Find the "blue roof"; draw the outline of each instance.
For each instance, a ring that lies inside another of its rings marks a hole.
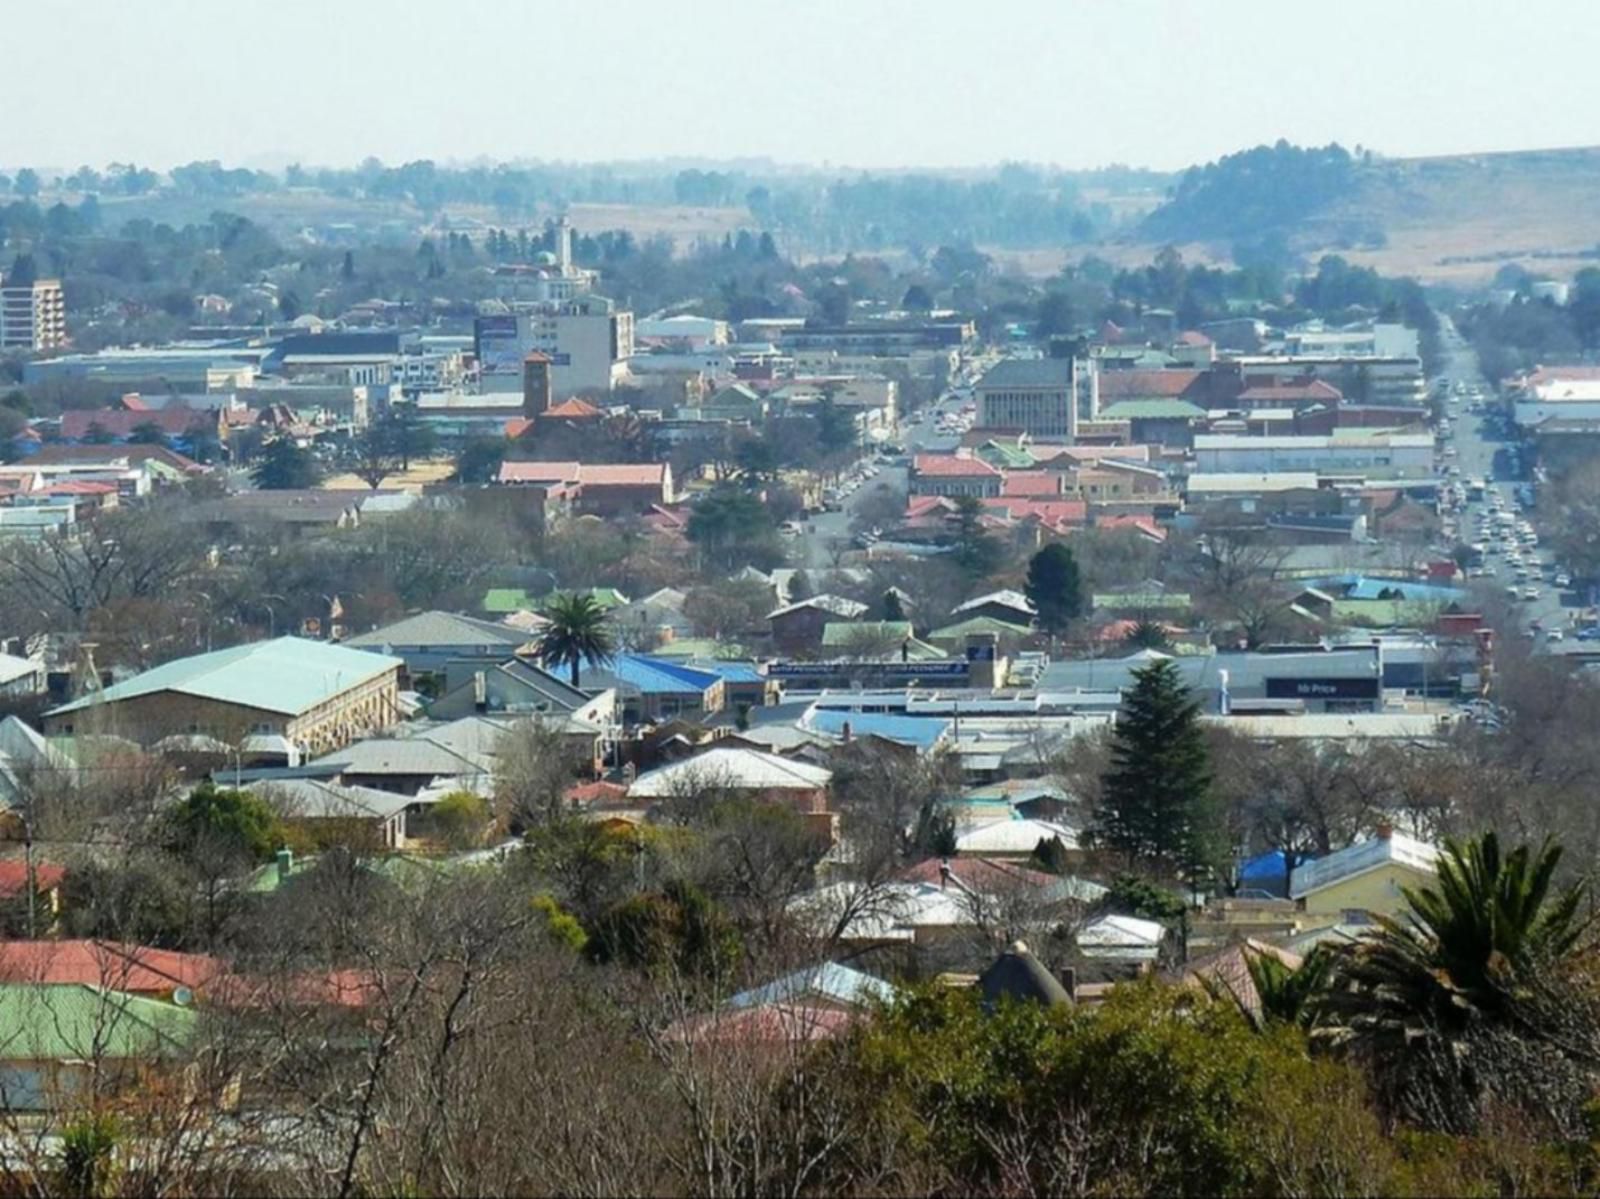
[[[950,721],[944,719],[828,709],[816,709],[806,718],[805,725],[818,732],[833,736],[842,736],[845,724],[850,726],[852,735],[872,735],[891,741],[914,746],[924,752],[930,750],[942,740],[950,726]]]
[[[685,664],[688,668],[712,673],[729,683],[760,683],[765,681],[765,677],[753,663],[740,661],[726,661],[695,659]]]
[[[789,974],[762,986],[735,995],[727,1001],[727,1006],[734,1009],[754,1007],[776,1002],[799,1000],[811,995],[819,995],[849,1006],[860,1006],[874,1000],[889,1002],[894,998],[895,989],[890,983],[871,975],[830,961]]]
[[[1344,574],[1315,580],[1312,585],[1320,589],[1345,589],[1342,598],[1376,600],[1385,591],[1398,591],[1403,599],[1410,601],[1450,602],[1462,599],[1466,596],[1462,590],[1442,585],[1396,579],[1370,578],[1357,574]]]
[[[678,694],[688,691],[703,692],[721,680],[721,676],[707,670],[688,667],[667,660],[640,655],[618,654],[610,664],[610,673],[618,680],[637,689],[644,694]]]

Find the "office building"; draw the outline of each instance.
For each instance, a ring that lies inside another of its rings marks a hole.
[[[1003,429],[1036,438],[1071,441],[1077,434],[1077,408],[1073,361],[1065,358],[1011,359],[1002,360],[985,373],[976,386],[979,426],[985,429]]]
[[[27,284],[6,284],[0,278],[0,351],[13,350],[40,352],[60,349],[67,344],[64,292],[59,279],[39,279]]]

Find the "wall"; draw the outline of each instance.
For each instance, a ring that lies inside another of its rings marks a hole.
[[[1416,887],[1435,884],[1434,875],[1401,865],[1390,864],[1347,879],[1305,897],[1305,909],[1310,927],[1340,922],[1346,910],[1359,910],[1387,916],[1397,916],[1405,907],[1401,886]]]

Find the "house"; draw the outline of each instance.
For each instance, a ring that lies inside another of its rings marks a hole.
[[[462,660],[483,659],[504,660],[530,644],[531,638],[525,633],[511,626],[455,613],[434,610],[416,614],[343,641],[345,647],[397,657],[406,662],[403,683],[411,684],[420,678],[442,676],[448,663]]]
[[[1109,914],[1100,917],[1078,932],[1076,939],[1078,950],[1084,957],[1106,962],[1140,964],[1153,963],[1157,958],[1167,930],[1160,922],[1116,914]]]
[[[939,453],[917,454],[914,458],[908,481],[909,493],[914,496],[960,496],[991,497],[1000,495],[1005,476],[1001,470],[971,453],[959,451],[953,454]]]
[[[91,1091],[100,1100],[149,1091],[178,1081],[187,1050],[198,1030],[199,1015],[194,1008],[156,1000],[98,985],[72,984],[2,983],[0,987],[0,1075],[4,1080],[4,1105],[12,1112],[73,1112],[81,1110],[84,1095]]]
[[[309,764],[309,768],[322,772],[324,776],[346,788],[368,789],[413,798],[426,790],[466,790],[485,795],[493,777],[492,753],[474,746],[454,746],[426,734],[375,737],[357,741]],[[337,809],[343,798],[329,794],[324,802]],[[375,812],[388,810],[389,805],[375,803],[366,805]]]
[[[394,724],[399,718],[399,676],[405,664],[401,659],[327,643],[286,636],[178,659],[45,712],[45,730],[50,736],[92,733],[119,735],[147,747],[173,736],[206,736],[253,753],[297,758],[338,749],[359,737]]]
[[[1077,831],[1065,825],[1045,820],[1019,818],[990,821],[956,831],[955,847],[957,854],[1002,859],[1030,859],[1041,843],[1055,840],[1066,850],[1077,850],[1080,844]]]
[[[550,716],[571,717],[608,727],[616,718],[616,695],[611,689],[574,688],[563,678],[520,656],[492,664],[470,659],[446,662],[440,695],[427,706],[431,719],[454,720],[475,715]]]
[[[648,651],[668,642],[693,637],[694,625],[685,614],[686,593],[675,588],[663,587],[647,595],[617,607],[610,615],[611,626],[620,643],[630,648]]]
[[[584,691],[595,695],[606,690],[614,691],[624,724],[656,723],[681,717],[702,718],[722,710],[726,702],[726,685],[720,673],[645,655],[622,653],[614,656],[610,661],[590,666],[584,674],[582,685]]]
[[[951,615],[961,620],[969,620],[986,617],[1010,625],[1031,626],[1036,615],[1033,603],[1022,593],[1011,589],[1004,589],[972,598],[954,608]]]
[[[252,781],[247,789],[269,801],[287,827],[301,834],[316,846],[342,845],[359,851],[382,852],[402,849],[411,833],[407,818],[423,810],[413,796],[356,785],[342,785],[315,778],[284,778]]]
[[[725,1002],[725,1008],[737,1010],[775,1003],[786,1003],[853,1011],[892,1001],[897,991],[893,985],[873,975],[827,960],[814,966],[795,971],[766,984],[736,994]]]
[[[832,833],[832,818],[828,810],[828,793],[832,780],[832,770],[750,748],[714,748],[640,775],[628,789],[629,800],[697,802],[709,794],[734,795],[744,799],[783,804],[807,816],[819,818],[813,822],[819,832]]]
[[[558,486],[572,490],[574,510],[579,513],[606,516],[646,513],[657,506],[672,505],[676,500],[670,467],[667,463],[624,464],[601,464],[572,461],[552,462],[505,462],[497,479],[503,486]]]
[[[1407,907],[1402,890],[1434,885],[1438,852],[1435,846],[1398,832],[1387,824],[1379,826],[1376,836],[1297,867],[1290,878],[1290,895],[1304,911],[1308,925],[1360,922],[1372,915],[1397,916]]]
[[[51,746],[43,736],[17,716],[12,715],[0,720],[0,811],[8,810],[27,800],[33,780],[40,774],[57,775],[68,781],[73,779],[74,763],[61,751]]]
[[[41,694],[46,690],[47,674],[46,664],[39,659],[0,653],[0,698],[24,698]]]
[[[866,604],[840,596],[824,594],[797,601],[780,607],[766,614],[772,637],[779,650],[786,654],[800,654],[820,649],[825,631],[830,623],[856,620],[870,610]]]
[[[73,985],[104,988],[114,992],[161,1000],[204,995],[228,973],[223,961],[210,956],[96,939],[0,941],[0,984]]]

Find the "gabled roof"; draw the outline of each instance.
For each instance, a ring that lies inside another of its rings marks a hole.
[[[859,1007],[874,1002],[891,1002],[896,989],[889,983],[872,975],[829,961],[793,972],[761,986],[737,994],[726,1001],[725,1007],[738,1009],[778,1002],[799,1002],[811,998],[822,998],[849,1007]]]
[[[507,625],[449,612],[434,610],[413,615],[366,633],[347,639],[343,644],[349,647],[386,649],[391,646],[484,646],[513,648],[523,645],[528,639],[527,635]]]
[[[766,619],[770,620],[783,617],[805,609],[815,609],[850,620],[868,611],[868,605],[847,598],[829,594],[825,594],[811,597],[782,606],[768,613]]]
[[[669,798],[702,787],[741,790],[814,790],[828,786],[833,777],[830,770],[754,749],[714,748],[695,756],[643,774],[629,787],[629,797],[650,799]]]
[[[165,692],[174,692],[265,711],[295,716],[356,686],[404,666],[399,658],[287,635],[176,660],[51,711],[52,716],[82,710],[97,704],[137,699]]]
[[[1002,482],[1001,496],[1020,498],[1041,497],[1062,497],[1062,473],[1042,470],[1023,470],[1008,473]]]
[[[313,778],[256,779],[247,789],[282,803],[285,815],[292,819],[363,819],[386,820],[403,811],[415,801],[414,797],[358,786],[343,786]]]
[[[1205,409],[1181,399],[1164,399],[1136,399],[1120,400],[1104,407],[1100,413],[1100,419],[1111,420],[1159,419],[1178,420],[1198,420],[1208,415]]]
[[[600,408],[578,397],[573,397],[550,408],[542,416],[550,418],[576,420],[600,419],[604,414]]]
[[[1386,865],[1398,865],[1429,876],[1435,872],[1439,850],[1434,846],[1396,831],[1386,837],[1380,836],[1358,843],[1296,868],[1291,878],[1290,897],[1298,899]]]
[[[1103,408],[1124,400],[1176,398],[1184,395],[1201,380],[1204,372],[1197,369],[1134,369],[1101,371],[1098,380],[1099,397]]]
[[[1065,825],[1047,821],[1026,819],[992,821],[958,831],[955,844],[958,853],[978,855],[1001,853],[1014,855],[1031,853],[1041,841],[1059,840],[1065,850],[1078,848],[1078,833]]]
[[[223,962],[209,956],[101,940],[83,939],[55,941],[12,940],[0,942],[0,983],[77,984],[136,993],[169,992],[179,987],[202,989],[225,974]]]
[[[675,695],[687,693],[703,693],[722,679],[718,674],[656,657],[631,654],[617,654],[610,663],[603,664],[591,672],[592,678],[610,676],[623,685],[633,688],[646,695],[656,694]],[[593,682],[585,690],[592,690]]]
[[[824,648],[836,648],[847,647],[859,638],[875,637],[902,642],[909,640],[913,634],[912,624],[908,621],[853,621],[831,622],[824,625],[821,642]]]
[[[913,474],[925,477],[945,478],[966,477],[999,477],[1003,472],[980,457],[943,453],[916,454],[913,463]]]
[[[42,985],[27,983],[0,984],[0,1026],[8,1030],[0,1055],[9,1060],[119,1060],[162,1057],[177,1053],[194,1037],[200,1017],[194,1009],[93,985]]]
[[[1034,604],[1022,593],[1012,589],[1002,589],[972,598],[952,609],[952,615],[974,610],[989,604],[995,604],[1033,615],[1035,611]]]

